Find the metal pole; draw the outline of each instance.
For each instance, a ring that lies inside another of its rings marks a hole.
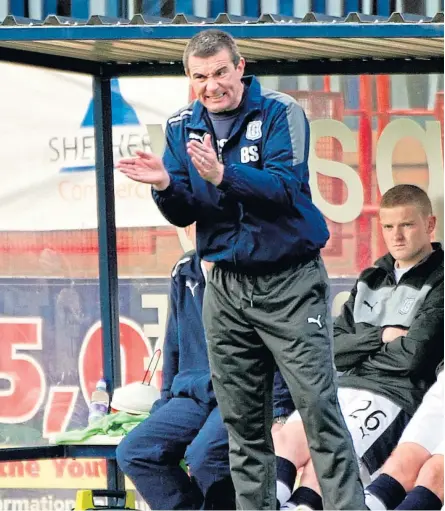
[[[112,129],[111,83],[109,78],[94,76],[93,83],[94,120],[96,162],[97,209],[98,215],[99,259],[100,307],[101,307],[103,363],[104,376],[110,393],[121,384],[119,340],[119,314],[115,215]],[[109,490],[124,490],[124,477],[118,468],[115,460],[107,460],[107,485]]]

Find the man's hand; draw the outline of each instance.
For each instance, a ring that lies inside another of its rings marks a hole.
[[[140,151],[136,151],[137,157],[122,159],[117,163],[116,168],[118,169],[128,177],[133,180],[139,182],[153,185],[153,189],[160,191],[164,190],[170,185],[170,177],[164,166],[161,158],[151,153],[147,153]]]
[[[218,160],[217,154],[213,148],[210,135],[206,133],[202,144],[195,140],[193,140],[187,143],[187,152],[191,158],[193,164],[202,178],[217,186],[222,182],[224,171],[224,167]]]
[[[396,327],[392,327],[388,326],[383,329],[382,336],[382,342],[385,343],[391,342],[397,338],[401,336],[405,336],[408,331],[408,329]]]

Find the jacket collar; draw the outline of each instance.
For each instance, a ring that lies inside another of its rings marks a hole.
[[[256,110],[260,110],[261,98],[261,86],[256,77],[252,76],[247,76],[242,78],[242,81],[247,89],[246,96],[239,114],[239,118],[241,122],[249,114]],[[192,108],[193,112],[187,127],[189,129],[207,131],[208,129],[208,122],[207,109],[197,100],[195,100]]]
[[[181,257],[180,262],[182,263],[177,266],[176,274],[181,276],[188,277],[200,282],[205,282],[205,278],[202,271],[201,265],[201,261],[195,250],[188,252]]]
[[[443,249],[441,244],[437,242],[432,243],[433,252],[431,253],[415,265],[412,269],[425,265],[431,266],[431,268],[436,268],[441,261],[443,265],[444,254]],[[388,253],[377,260],[375,264],[376,266],[380,267],[389,273],[394,271],[395,260],[390,253]]]

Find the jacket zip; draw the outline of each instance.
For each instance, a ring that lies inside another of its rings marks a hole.
[[[236,136],[240,133],[247,123],[252,116],[256,114],[258,110],[253,110],[245,115],[237,130],[233,133],[231,133],[225,144],[221,149],[221,152],[219,152],[217,144],[216,135],[210,118],[207,111],[203,114],[206,122],[206,127],[209,131],[212,137],[212,145],[218,157],[218,161],[224,165],[225,165],[224,158],[224,151],[226,147],[230,142]],[[238,229],[236,239],[233,244],[232,257],[232,261],[236,269],[237,264],[236,253],[236,247],[239,241],[240,229]],[[242,204],[238,202],[240,211],[238,221],[240,227],[244,214],[244,210]]]
[[[221,162],[224,166],[223,152],[228,144],[242,131],[248,122],[251,117],[257,113],[257,109],[247,113],[237,129],[234,133],[231,133],[224,146],[221,150]],[[237,264],[236,257],[236,247],[239,241],[240,229],[238,229],[237,235],[233,245],[232,260],[235,268]],[[244,215],[244,209],[242,204],[238,203],[240,208],[239,217],[238,221],[241,229],[242,220]]]

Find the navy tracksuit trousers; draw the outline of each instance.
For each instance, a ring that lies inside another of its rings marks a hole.
[[[140,494],[152,509],[235,509],[235,494],[230,474],[228,454],[228,435],[217,407],[206,405],[186,397],[171,399],[126,436],[117,448],[117,462],[125,474],[132,480]],[[189,467],[190,478],[178,464],[184,459]]]

